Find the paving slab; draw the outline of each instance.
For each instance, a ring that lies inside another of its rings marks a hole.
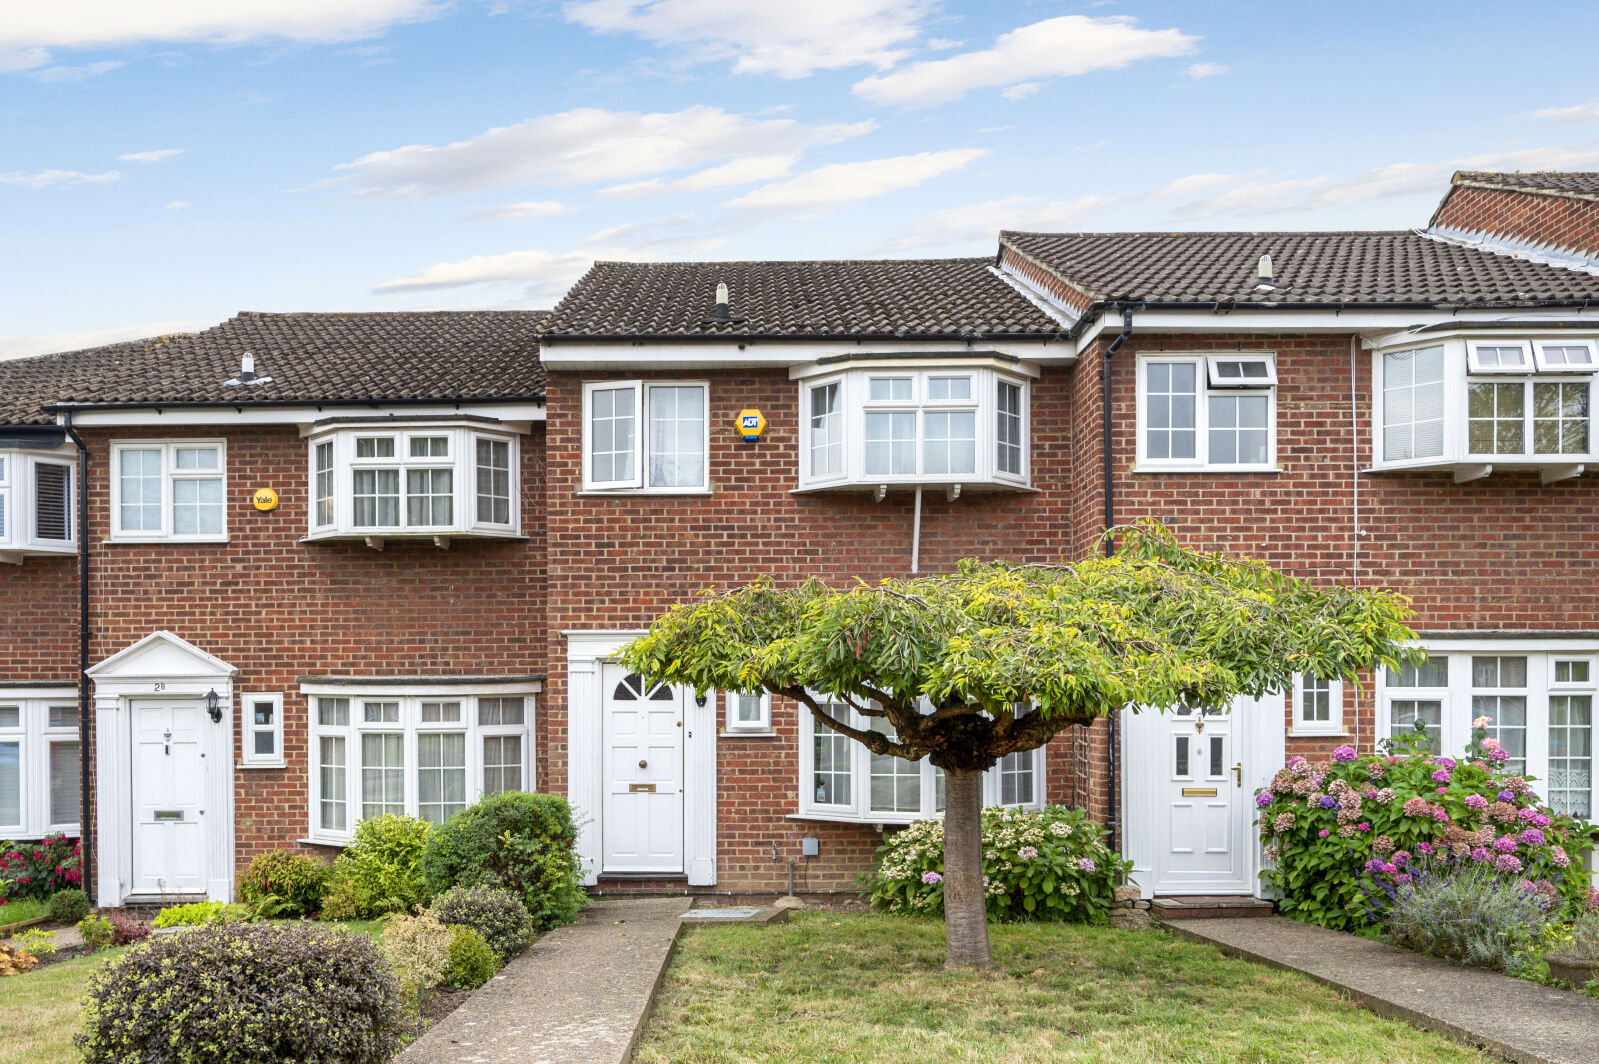
[[[1230,954],[1301,973],[1342,992],[1378,1014],[1399,1019],[1522,1064],[1595,1064],[1599,1059],[1599,1000],[1476,968],[1462,967],[1376,942],[1281,917],[1171,920],[1164,925],[1183,938],[1214,944]]]
[[[642,1032],[655,993],[680,930],[687,898],[601,899],[587,907],[576,922],[550,932],[397,1057],[398,1064],[627,1064]]]

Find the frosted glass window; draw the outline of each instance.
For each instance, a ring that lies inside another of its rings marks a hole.
[[[17,742],[0,742],[0,825],[20,827],[22,818],[21,795],[21,745]]]

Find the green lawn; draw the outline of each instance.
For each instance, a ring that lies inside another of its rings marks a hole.
[[[1065,925],[1013,925],[993,928],[995,972],[943,972],[943,925],[913,918],[809,912],[779,927],[731,926],[696,928],[681,943],[636,1060],[643,1064],[699,1064],[770,1061],[785,1064],[925,1064],[930,1061],[1017,1064],[1041,1061],[1196,1064],[1486,1062],[1491,1059],[1434,1035],[1366,1012],[1306,978],[1223,956],[1218,950],[1155,931],[1136,932]]]
[[[0,927],[45,916],[48,912],[48,904],[44,901],[32,898],[13,900],[0,907]]]

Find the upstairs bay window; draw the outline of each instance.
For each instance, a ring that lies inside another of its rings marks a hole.
[[[440,541],[457,536],[514,536],[520,532],[516,489],[517,439],[511,432],[483,425],[443,421],[421,421],[399,425],[380,423],[363,426],[324,428],[310,435],[310,535],[312,539],[361,537],[378,544],[385,538],[430,537]]]
[[[20,563],[25,556],[74,553],[76,549],[75,520],[74,465],[72,459],[17,451],[0,451],[0,562]]]
[[[1212,355],[1147,355],[1139,357],[1137,388],[1137,468],[1142,471],[1267,471],[1276,469],[1275,436],[1276,374],[1274,354],[1240,352]]]
[[[195,542],[221,542],[227,540],[225,495],[226,471],[226,444],[221,440],[139,441],[113,442],[111,458],[111,537],[114,541],[137,542],[168,541]]]
[[[937,369],[888,367],[855,369],[826,376],[816,369],[801,372],[801,488],[874,487],[897,485],[992,485],[1025,486],[1028,478],[1027,382],[986,365]]]
[[[1592,417],[1593,374],[1599,367],[1592,340],[1532,340],[1496,338],[1492,340],[1449,339],[1416,347],[1379,351],[1374,358],[1377,468],[1447,468],[1461,481],[1490,474],[1496,466],[1542,469],[1546,481],[1577,474],[1594,456]]]
[[[694,493],[708,490],[707,461],[709,447],[708,386],[703,382],[659,382],[625,381],[585,383],[583,421],[584,489],[591,491],[638,491],[654,493]]]

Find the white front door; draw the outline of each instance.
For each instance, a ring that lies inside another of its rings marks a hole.
[[[602,669],[603,795],[601,823],[603,872],[680,874],[684,872],[684,709],[682,692],[666,685],[648,686],[639,676],[607,662]]]
[[[136,894],[204,894],[207,890],[205,799],[205,763],[200,745],[205,711],[200,701],[139,701],[131,702],[132,752],[132,892]]]
[[[1127,716],[1126,748],[1129,854],[1140,866],[1137,879],[1156,895],[1250,894],[1248,850],[1253,807],[1244,785],[1245,769],[1241,759],[1252,718],[1253,699],[1238,699],[1231,712],[1199,712],[1183,704],[1162,713],[1149,710]]]

